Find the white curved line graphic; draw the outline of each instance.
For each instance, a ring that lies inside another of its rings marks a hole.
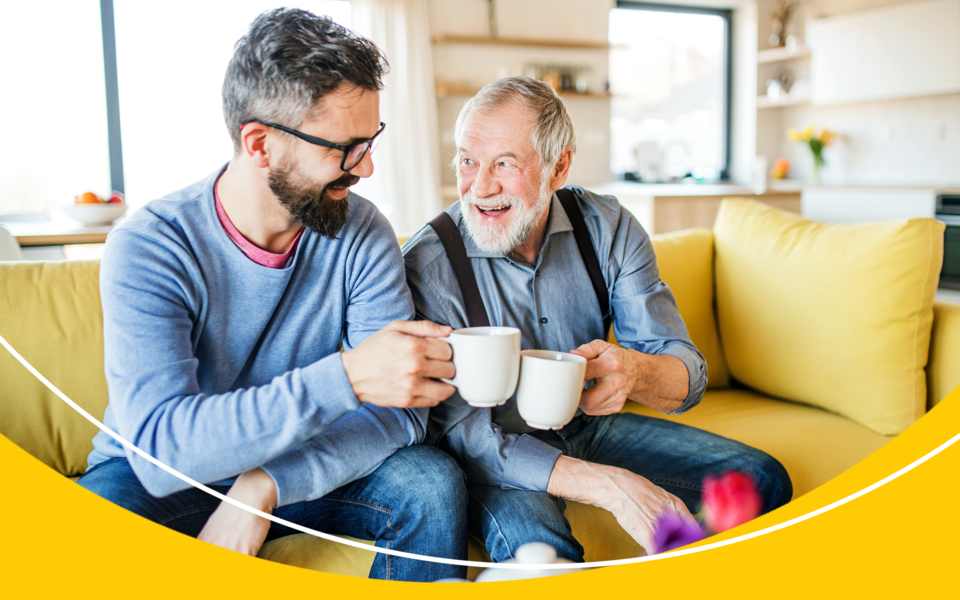
[[[554,570],[577,569],[631,564],[682,556],[722,547],[747,540],[791,526],[841,506],[890,482],[930,459],[960,440],[960,433],[927,454],[894,473],[863,489],[823,507],[781,523],[747,534],[697,547],[635,558],[581,563],[549,564],[544,565],[510,564],[439,558],[372,546],[320,532],[260,511],[226,496],[182,474],[151,456],[118,435],[75,403],[51,383],[20,355],[1,335],[0,343],[30,372],[53,393],[93,424],[130,450],[158,467],[196,488],[232,505],[263,518],[298,531],[338,543],[366,550],[403,558],[468,567],[515,569],[549,569]]]

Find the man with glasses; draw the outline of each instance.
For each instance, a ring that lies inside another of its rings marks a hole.
[[[105,367],[110,399],[103,421],[120,436],[177,471],[256,509],[316,530],[374,540],[379,547],[446,558],[466,559],[465,478],[456,463],[442,451],[425,445],[426,411],[451,395],[455,388],[436,379],[454,376],[450,347],[439,339],[451,329],[416,321],[397,242],[390,225],[371,203],[349,192],[350,186],[373,172],[372,151],[384,128],[377,109],[386,61],[374,45],[328,20],[300,10],[278,9],[259,16],[236,46],[223,83],[223,114],[236,151],[230,163],[200,182],[150,203],[112,231],[101,266]],[[266,540],[294,532],[191,487],[100,433],[80,485],[155,522],[228,548],[255,555]],[[466,574],[461,567],[377,554],[370,575],[376,578],[429,581]]]

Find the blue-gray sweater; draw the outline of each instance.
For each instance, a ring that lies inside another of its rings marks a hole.
[[[277,483],[279,505],[317,498],[373,471],[397,449],[423,441],[427,411],[387,409],[359,403],[343,370],[339,349],[353,347],[394,319],[412,319],[414,311],[395,234],[387,221],[370,202],[351,193],[349,219],[335,241],[306,228],[292,259],[280,270],[254,264],[230,239],[217,218],[212,189],[220,168],[204,180],[149,204],[111,232],[101,265],[100,283],[104,322],[104,351],[109,400],[103,423],[140,448],[189,477],[204,483],[225,483],[252,467],[262,466]],[[124,448],[105,433],[99,432],[88,462],[91,467],[109,458],[125,456],[148,492],[162,497],[188,486]]]

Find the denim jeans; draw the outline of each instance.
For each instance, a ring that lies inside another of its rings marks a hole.
[[[692,513],[699,511],[702,483],[706,475],[719,475],[729,470],[738,470],[750,474],[756,482],[763,501],[763,512],[768,512],[790,501],[792,494],[792,485],[788,474],[779,462],[764,452],[708,432],[661,419],[626,413],[597,417],[581,415],[560,431],[537,432],[532,435],[563,451],[566,456],[604,465],[620,467],[642,476],[681,499]],[[470,531],[484,542],[493,560],[499,562],[513,557],[515,549],[528,542],[545,542],[555,547],[560,557],[579,562],[583,562],[583,548],[573,536],[564,514],[565,502],[546,493],[505,489],[469,484],[468,524]]]
[[[280,507],[273,511],[275,516],[322,532],[376,541],[376,546],[412,553],[462,560],[467,558],[465,506],[467,502],[465,477],[455,462],[445,453],[431,446],[412,446],[400,450],[384,462],[374,473],[344,486],[319,499]],[[143,488],[125,458],[115,458],[96,465],[81,477],[78,483],[87,489],[141,516],[195,538],[221,501],[203,491],[191,488],[162,498],[154,498]],[[370,572],[370,578],[412,581],[430,581],[450,577],[467,577],[465,567],[395,557],[377,553]],[[274,523],[269,530],[267,540],[300,532]],[[210,486],[225,495],[229,487]]]

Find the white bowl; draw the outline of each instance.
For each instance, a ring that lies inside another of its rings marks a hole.
[[[64,207],[64,212],[69,218],[80,222],[88,226],[99,225],[108,225],[123,215],[127,208],[125,203],[100,203],[92,204],[76,204]]]

